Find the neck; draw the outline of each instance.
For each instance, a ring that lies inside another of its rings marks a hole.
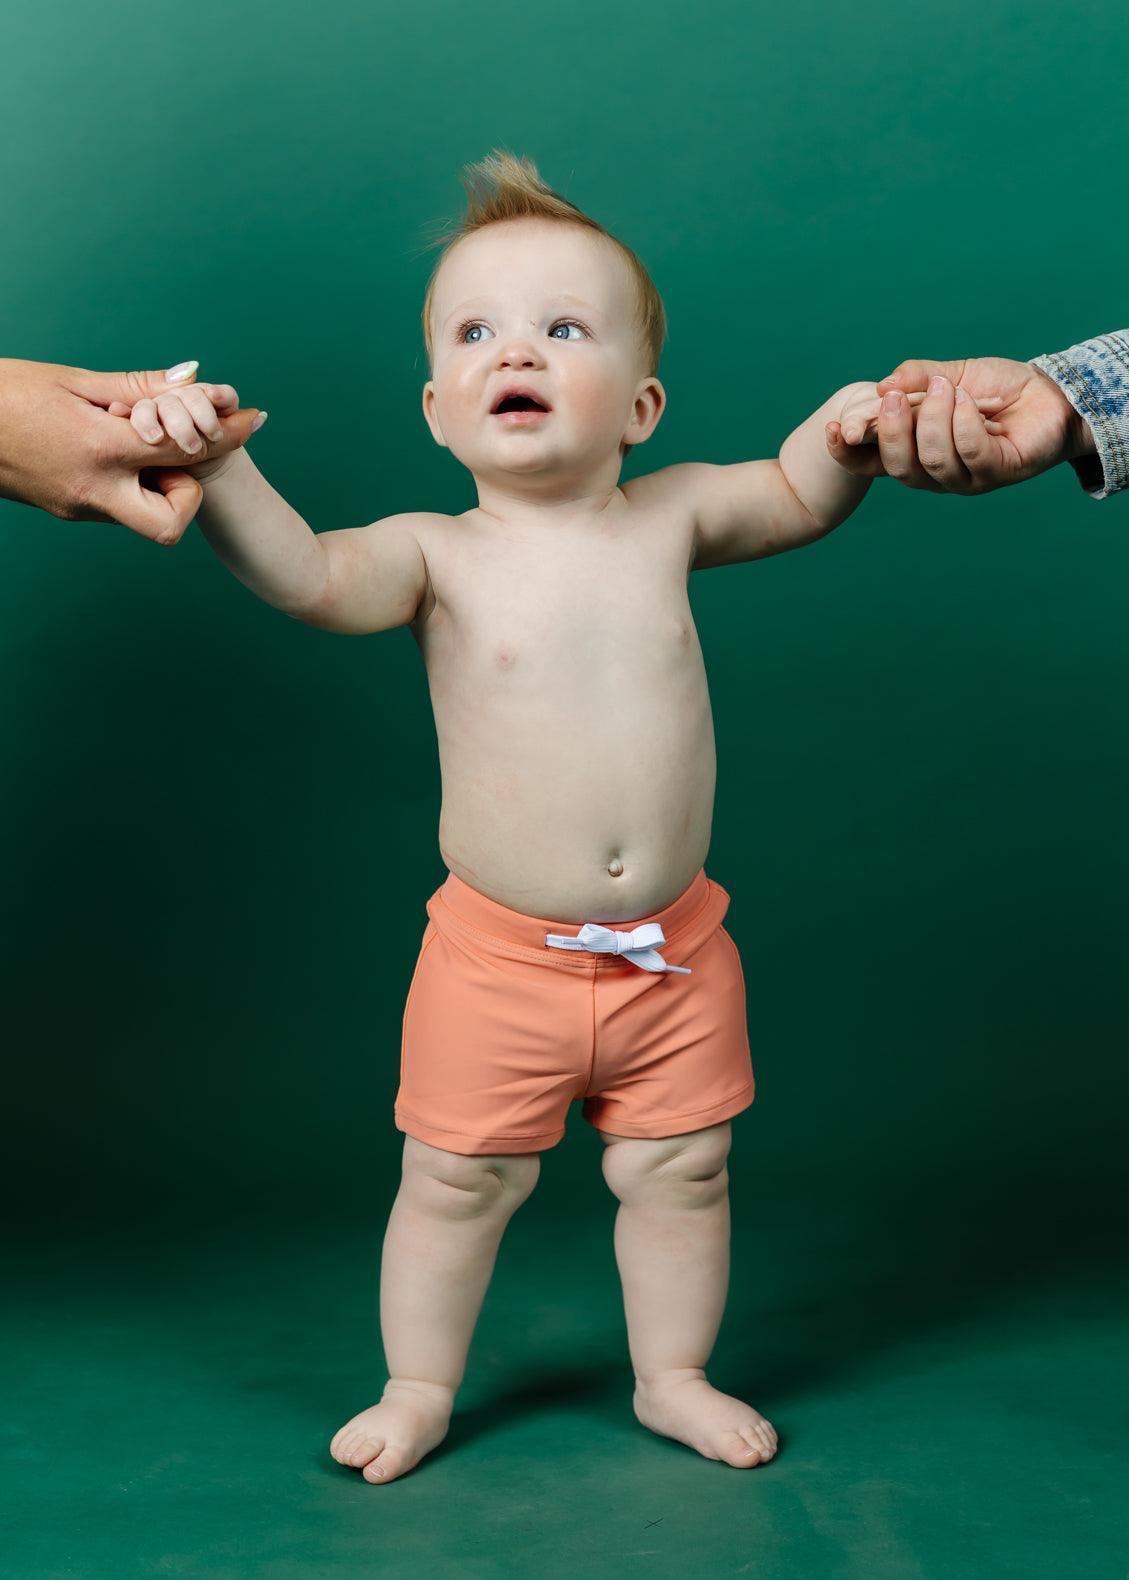
[[[566,479],[546,474],[524,476],[511,474],[474,475],[479,500],[476,515],[495,523],[533,533],[551,532],[565,526],[597,520],[617,511],[627,503],[617,483],[620,466],[619,457],[609,457],[606,465],[591,473]]]

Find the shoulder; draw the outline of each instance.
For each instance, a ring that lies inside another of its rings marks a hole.
[[[632,479],[622,486],[622,492],[633,503],[645,506],[669,506],[673,508],[692,508],[695,491],[699,486],[706,463],[689,462],[675,464]]]
[[[414,511],[387,518],[388,522],[396,524],[396,529],[415,539],[426,568],[426,588],[412,625],[424,625],[434,608],[437,600],[434,569],[443,551],[443,545],[457,528],[459,518],[438,511]]]
[[[674,464],[634,478],[620,488],[632,508],[661,516],[684,530],[692,543],[695,531],[696,509],[695,503],[701,487],[701,480],[708,468],[703,462]]]
[[[632,507],[662,518],[667,521],[678,538],[685,556],[687,573],[694,568],[698,552],[700,504],[705,480],[712,468],[709,463],[689,462],[674,464],[635,478],[623,486],[622,491]]]

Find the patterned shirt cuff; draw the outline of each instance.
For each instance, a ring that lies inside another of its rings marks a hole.
[[[1090,427],[1097,452],[1070,461],[1081,485],[1088,495],[1097,500],[1129,487],[1129,329],[1083,341],[1063,351],[1049,353],[1030,359],[1030,364],[1044,372],[1057,383],[1075,411]]]

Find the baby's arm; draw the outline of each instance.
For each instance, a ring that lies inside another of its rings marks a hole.
[[[857,382],[837,391],[785,439],[777,458],[726,465],[696,463],[668,469],[685,488],[695,521],[695,550],[693,568],[702,569],[760,558],[802,546],[828,534],[854,511],[874,479],[848,473],[827,453],[826,425],[837,422],[847,433],[862,432],[876,423],[880,402],[874,382]]]
[[[340,633],[366,634],[411,622],[428,586],[426,564],[408,517],[390,517],[361,528],[314,533],[302,517],[270,486],[243,447],[218,457],[179,468],[198,479],[204,494],[195,518],[205,538],[225,566],[256,595],[294,618]],[[170,411],[178,442],[186,451],[198,432],[214,438],[217,405],[239,403],[230,385],[194,387],[190,412]],[[143,437],[151,438],[167,415],[134,409],[129,418]]]
[[[406,516],[392,516],[359,528],[314,533],[302,517],[272,488],[243,449],[231,453],[231,468],[203,483],[204,498],[196,519],[211,547],[237,578],[260,597],[292,617],[327,630],[350,634],[367,634],[411,623],[423,598],[427,583],[426,561]]]
[[[695,523],[694,569],[702,569],[760,558],[806,544],[830,532],[859,504],[873,479],[848,474],[828,453],[824,432],[826,423],[842,420],[851,405],[875,391],[875,384],[857,383],[841,388],[786,438],[777,457],[727,465],[696,463],[668,468],[671,482],[682,486]]]

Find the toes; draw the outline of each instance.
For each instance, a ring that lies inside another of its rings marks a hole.
[[[407,1457],[404,1451],[388,1444],[370,1463],[365,1465],[362,1474],[363,1478],[375,1484],[379,1484],[393,1479],[411,1467],[407,1462]]]
[[[761,1422],[735,1429],[728,1434],[730,1441],[723,1453],[729,1463],[742,1466],[767,1462],[774,1457],[777,1449],[777,1438],[774,1430],[768,1422]]]
[[[361,1436],[351,1440],[339,1450],[339,1456],[343,1462],[355,1468],[359,1468],[366,1465],[380,1454],[384,1447],[383,1439]]]
[[[330,1455],[342,1463],[350,1463],[350,1455],[365,1439],[365,1433],[357,1427],[347,1423],[332,1438],[329,1447]]]
[[[741,1467],[758,1463],[760,1458],[765,1452],[764,1446],[755,1435],[755,1429],[751,1427],[743,1430],[734,1429],[726,1432],[719,1446],[722,1458],[731,1465]]]

